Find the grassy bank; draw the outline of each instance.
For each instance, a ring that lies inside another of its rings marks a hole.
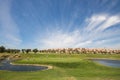
[[[0,80],[119,80],[120,78],[120,68],[113,68],[104,66],[93,62],[86,59],[95,58],[101,58],[116,59],[120,59],[120,55],[110,55],[92,54],[74,54],[70,55],[66,54],[21,54],[22,58],[21,60],[14,62],[17,64],[34,64],[49,65],[53,66],[53,69],[46,70],[42,71],[30,72],[24,72],[2,71],[1,69],[0,74]]]

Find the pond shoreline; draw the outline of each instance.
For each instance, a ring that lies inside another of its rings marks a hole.
[[[11,62],[10,64],[13,65],[20,65],[33,66],[37,66],[46,67],[48,68],[43,70],[46,70],[53,69],[53,66],[47,65],[35,64],[22,64],[16,63],[18,64],[14,63]],[[43,71],[42,69],[41,71]]]
[[[90,58],[92,59],[87,59],[94,62],[100,65],[108,67],[116,68],[120,68],[120,60],[118,59],[114,59],[102,58]]]
[[[97,59],[101,59],[112,60],[120,60],[120,59],[116,58],[88,58],[87,60]]]
[[[0,62],[0,70],[4,70],[17,71],[40,71],[52,69],[53,67],[49,65],[35,64],[23,64],[15,63],[13,62],[17,60],[11,60],[7,58],[8,59],[5,59],[1,61]]]

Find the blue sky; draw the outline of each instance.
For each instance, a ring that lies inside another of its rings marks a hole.
[[[120,49],[120,0],[0,0],[0,45],[3,45],[9,48],[36,48],[40,49],[55,48],[74,48],[78,47],[93,48],[115,48]]]

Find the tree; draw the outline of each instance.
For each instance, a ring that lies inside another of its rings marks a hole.
[[[33,52],[36,53],[38,52],[38,49],[33,49]]]
[[[22,53],[25,53],[25,49],[22,49]]]
[[[11,53],[11,49],[6,49],[7,54],[8,53]]]
[[[16,52],[19,53],[20,53],[20,49],[17,49]]]
[[[26,52],[27,53],[31,52],[31,49],[27,49],[25,50]]]
[[[6,50],[4,46],[0,46],[0,53],[6,52],[4,51]]]
[[[13,53],[19,53],[21,51],[18,49],[13,49]]]

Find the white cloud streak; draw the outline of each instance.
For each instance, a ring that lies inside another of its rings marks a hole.
[[[46,47],[47,45],[47,48],[60,48],[67,47],[65,48],[69,47],[72,47],[75,43],[76,45],[76,41],[77,43],[81,38],[78,31],[75,31],[69,34],[65,33],[61,31],[56,31],[54,32],[53,32],[49,34],[50,36],[45,37],[47,38],[42,39],[42,41],[41,41],[44,45],[42,46]]]
[[[0,43],[9,47],[15,47],[19,45],[22,41],[20,38],[19,31],[19,30],[16,23],[15,22],[12,17],[11,12],[11,4],[12,0],[0,0],[0,25],[1,23],[0,28],[1,28],[0,33],[1,35],[0,36],[1,42]]]
[[[104,14],[102,15],[95,15],[90,18],[86,19],[86,20],[88,24],[88,25],[85,29],[89,31],[93,30],[101,24],[106,20],[108,16]]]
[[[87,28],[85,28],[86,30],[91,31],[98,31],[96,32],[101,31],[102,31],[108,28],[114,26],[112,25],[120,24],[120,15],[110,16],[107,14],[102,14],[98,15],[94,15],[90,18],[86,20],[88,24]]]
[[[50,30],[49,35],[45,35],[45,36],[42,40],[38,38],[37,39],[37,43],[43,43],[41,44],[45,47],[42,48],[63,48],[74,47],[72,48],[77,47],[105,47],[114,48],[118,48],[118,43],[120,46],[120,42],[119,41],[116,45],[115,41],[118,40],[120,40],[120,38],[116,37],[118,38],[113,39],[110,39],[114,36],[118,35],[119,35],[120,30],[119,29],[113,32],[113,30],[106,30],[106,29],[107,29],[117,24],[120,24],[120,16],[118,15],[99,14],[95,15],[94,15],[89,18],[88,17],[85,21],[85,25],[86,24],[88,25],[83,28],[85,29],[81,28],[80,29],[78,28],[77,30],[73,30],[73,32],[65,32],[62,30],[56,30],[52,32]],[[113,43],[115,43],[114,46],[113,45],[112,47]],[[103,32],[105,29],[106,31],[104,32]]]
[[[110,16],[104,23],[100,25],[100,27],[96,30],[99,31],[100,30],[101,31],[113,26],[113,25],[120,24],[120,16]]]

